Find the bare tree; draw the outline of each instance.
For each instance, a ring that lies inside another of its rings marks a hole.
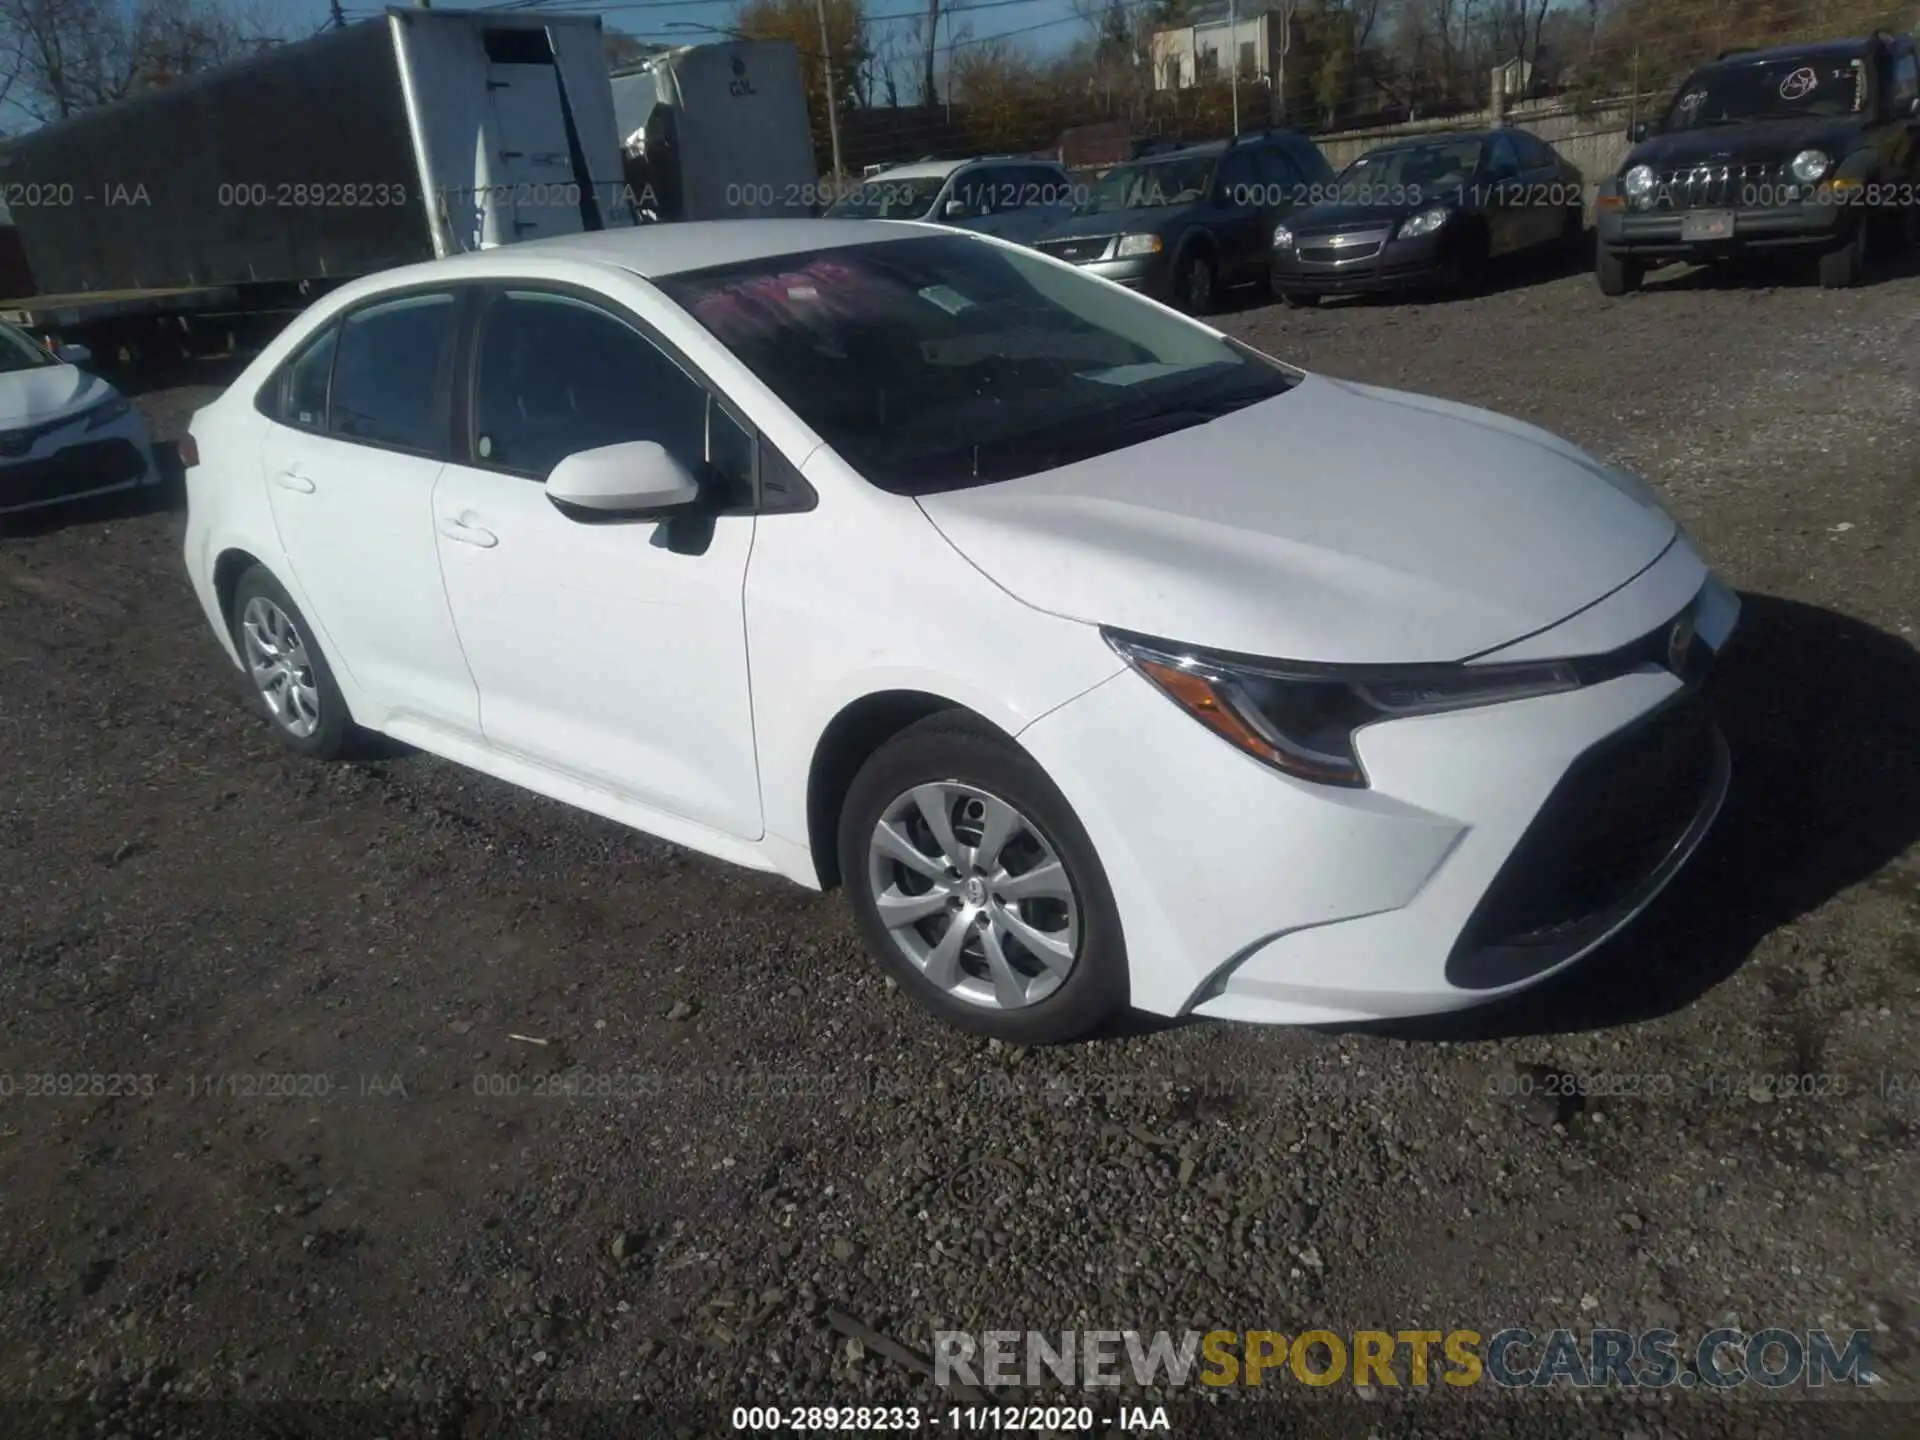
[[[0,0],[0,49],[12,67],[7,79],[11,97],[29,116],[42,121],[58,120],[123,98],[137,89],[212,68],[274,42],[270,33],[253,13],[215,0],[19,0]]]

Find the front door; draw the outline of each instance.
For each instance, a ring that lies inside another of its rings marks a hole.
[[[479,689],[481,729],[488,744],[645,805],[741,839],[758,839],[763,832],[749,693],[743,591],[755,522],[750,510],[751,441],[701,384],[628,318],[568,294],[506,287],[488,296],[474,344],[470,433],[435,487],[433,510],[445,579],[462,647]],[[716,513],[702,522],[613,521],[586,523],[563,514],[546,498],[544,479],[567,454],[632,440],[654,440],[721,491]],[[673,525],[693,524],[695,544],[675,543]]]

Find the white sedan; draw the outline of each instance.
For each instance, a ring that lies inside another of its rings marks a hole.
[[[652,227],[520,244],[362,279],[317,303],[190,425],[186,565],[210,621],[287,745],[331,758],[369,729],[674,842],[814,887],[845,885],[873,955],[934,1013],[1017,1043],[1086,1035],[1121,1009],[1304,1024],[1442,1011],[1503,996],[1567,966],[1632,920],[1692,854],[1723,802],[1730,769],[1704,685],[1739,607],[1647,485],[1538,429],[1466,406],[1309,375],[1073,267],[989,238],[887,222],[749,221]]]
[[[0,515],[159,482],[146,425],[125,397],[108,382],[79,368],[92,358],[83,346],[62,346],[52,352],[15,327],[0,322]]]

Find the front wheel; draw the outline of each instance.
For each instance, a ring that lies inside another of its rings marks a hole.
[[[869,950],[921,1005],[956,1026],[1021,1045],[1055,1044],[1083,1037],[1109,1021],[1128,1004],[1127,962],[1117,908],[1091,841],[1069,805],[1038,764],[1021,747],[978,721],[951,711],[911,726],[877,751],[856,776],[841,813],[838,841],[841,871]]]
[[[1194,251],[1184,258],[1178,269],[1176,295],[1178,307],[1187,314],[1198,317],[1211,314],[1215,305],[1216,272],[1212,261],[1205,253]]]
[[[1641,263],[1626,259],[1604,245],[1599,245],[1596,254],[1596,279],[1601,292],[1608,296],[1620,296],[1638,289],[1645,274]]]
[[[1474,225],[1457,236],[1450,246],[1442,267],[1442,288],[1455,298],[1475,295],[1483,286],[1489,261],[1490,243],[1486,230]]]
[[[1831,289],[1849,288],[1859,283],[1865,270],[1869,226],[1864,221],[1855,224],[1853,231],[1845,243],[1821,256],[1818,271],[1819,282],[1822,288]]]

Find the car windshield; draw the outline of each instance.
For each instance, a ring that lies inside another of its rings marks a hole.
[[[1481,146],[1479,140],[1458,140],[1449,142],[1385,148],[1363,155],[1342,172],[1337,182],[1341,194],[1359,187],[1417,188],[1425,195],[1469,185],[1478,165]]]
[[[1078,215],[1096,215],[1135,209],[1157,208],[1196,202],[1206,195],[1219,155],[1203,154],[1133,163],[1114,168],[1094,183],[1086,200],[1073,212]]]
[[[836,201],[824,213],[831,218],[916,219],[925,217],[945,183],[945,176],[925,176],[890,179],[883,175],[863,183]]]
[[[1842,117],[1862,111],[1865,97],[1865,65],[1860,57],[1835,58],[1827,54],[1717,65],[1695,73],[1679,90],[1663,126],[1668,132],[1773,118]]]
[[[47,366],[59,363],[46,349],[20,330],[8,325],[0,324],[0,373],[9,373]]]
[[[867,479],[896,494],[921,494],[1009,479],[1075,462],[1188,428],[1283,393],[1298,381],[1295,372],[1119,289],[1022,251],[957,235],[904,239],[770,258],[656,281]]]

